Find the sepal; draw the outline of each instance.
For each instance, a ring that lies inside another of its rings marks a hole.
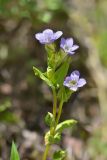
[[[50,44],[45,45],[45,47],[47,54],[47,62],[49,67],[53,69],[55,66],[55,56],[56,52],[55,54],[56,50],[55,52],[56,48],[56,47],[54,43]]]

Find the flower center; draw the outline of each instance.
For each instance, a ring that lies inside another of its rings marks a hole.
[[[77,82],[74,80],[73,80],[69,82],[71,86],[72,85],[76,85]]]
[[[65,50],[69,50],[69,48],[66,44],[65,46]]]
[[[51,40],[51,36],[48,36],[47,40],[48,39],[49,42]]]

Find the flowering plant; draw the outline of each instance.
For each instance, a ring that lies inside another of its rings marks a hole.
[[[45,48],[47,52],[47,69],[45,72],[41,72],[38,68],[34,67],[33,68],[35,75],[37,76],[45,82],[52,89],[53,97],[53,109],[52,113],[48,112],[45,118],[45,123],[49,126],[49,130],[45,135],[44,139],[46,148],[43,155],[43,159],[41,160],[47,160],[48,155],[50,148],[52,144],[57,144],[60,142],[62,133],[65,128],[72,127],[77,123],[77,121],[73,119],[69,119],[59,123],[60,117],[61,117],[62,109],[64,102],[67,102],[71,95],[81,87],[82,87],[86,84],[86,80],[84,78],[80,78],[80,72],[76,70],[71,73],[70,76],[66,76],[71,62],[72,56],[79,47],[78,45],[75,45],[72,38],[68,38],[68,39],[61,38],[60,47],[59,51],[56,50],[55,40],[56,40],[62,36],[62,31],[57,31],[55,34],[52,29],[47,29],[40,33],[35,34],[35,37],[40,43],[45,45]],[[67,155],[66,151],[62,150],[57,150],[59,151],[55,151],[55,152],[52,159],[55,160],[65,160],[67,156]],[[14,145],[14,143],[12,148],[16,151],[16,149]],[[10,156],[13,157],[15,156]],[[15,158],[11,159],[12,160]]]
[[[37,40],[39,40],[40,43],[45,45],[45,48],[47,52],[47,70],[46,72],[42,72],[35,67],[33,67],[35,75],[42,79],[44,81],[51,87],[53,94],[53,113],[48,112],[45,118],[46,125],[47,124],[50,128],[50,129],[45,135],[45,142],[46,148],[43,156],[43,160],[47,160],[48,153],[52,144],[57,143],[61,140],[61,135],[62,131],[66,128],[71,127],[76,123],[76,120],[72,119],[59,123],[60,118],[64,102],[67,102],[73,92],[77,91],[79,87],[81,87],[85,85],[86,84],[86,80],[84,78],[80,78],[80,72],[76,70],[71,73],[71,75],[66,77],[70,64],[72,56],[79,47],[78,45],[73,44],[73,39],[71,38],[66,39],[62,38],[61,39],[60,46],[60,50],[58,51],[57,52],[56,47],[54,41],[61,37],[63,33],[61,32],[63,31],[57,31],[55,34],[52,29],[47,29],[42,32],[44,33],[37,33],[35,36]],[[53,156],[53,160],[64,160],[67,156],[65,151],[61,150],[60,151],[56,151]],[[57,110],[58,108],[58,112],[57,114]]]

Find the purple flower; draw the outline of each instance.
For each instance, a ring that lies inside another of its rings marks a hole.
[[[42,33],[39,33],[35,34],[35,39],[36,37],[37,41],[38,39],[41,44],[49,44],[53,42],[58,39],[58,38],[62,36],[63,32],[62,34],[62,31],[58,31],[55,33],[54,34],[53,30],[49,29],[44,30]]]
[[[77,45],[73,45],[73,39],[71,38],[66,39],[62,38],[61,39],[60,47],[67,53],[72,55],[76,52],[74,51],[80,47]]]
[[[86,80],[84,78],[80,78],[79,79],[80,75],[79,71],[76,70],[72,72],[70,76],[66,77],[65,81],[64,81],[63,85],[69,88],[70,90],[77,91],[77,90],[79,87],[83,87],[86,83]]]

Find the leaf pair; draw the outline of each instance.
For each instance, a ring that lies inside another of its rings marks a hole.
[[[45,145],[47,145],[56,144],[60,142],[61,138],[61,134],[59,133],[54,133],[56,134],[52,135],[49,130],[45,135]]]
[[[61,139],[61,133],[62,133],[64,129],[71,127],[72,127],[78,122],[76,120],[70,119],[71,120],[66,120],[58,124],[56,127],[54,135],[52,133],[52,136],[50,131],[49,131],[46,133],[45,138],[45,144],[50,144],[59,143],[59,142]],[[52,113],[48,112],[48,113],[45,118],[45,120],[46,124],[50,127],[54,127],[55,125],[55,121],[54,117]]]

